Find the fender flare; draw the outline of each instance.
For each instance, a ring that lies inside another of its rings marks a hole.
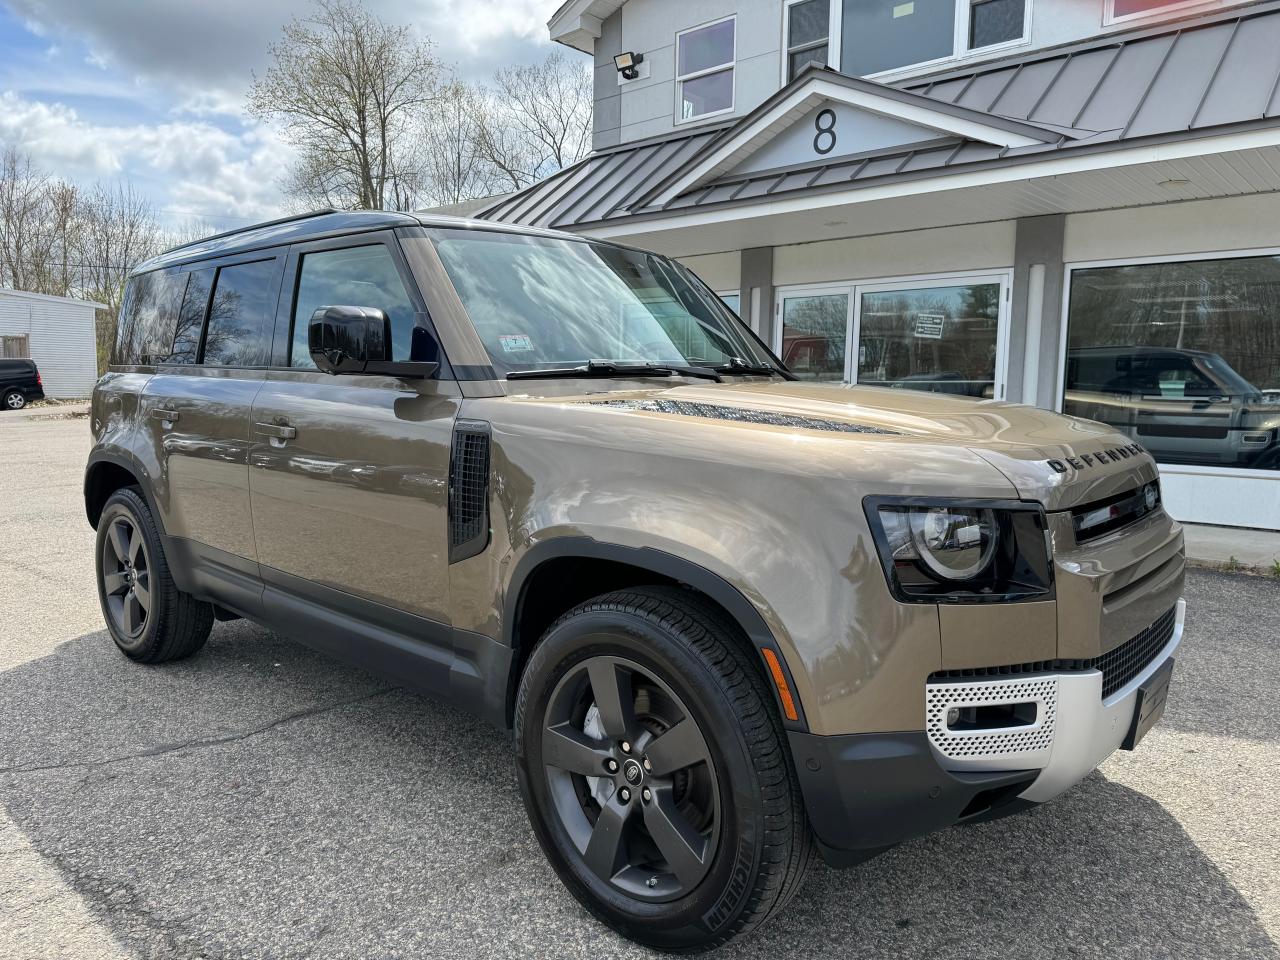
[[[548,561],[564,558],[581,558],[614,561],[645,570],[696,589],[720,605],[740,628],[756,650],[767,687],[771,690],[784,729],[804,732],[808,730],[804,708],[785,656],[760,612],[735,586],[713,571],[681,557],[651,547],[630,547],[596,540],[589,537],[560,537],[536,543],[519,560],[508,583],[503,604],[502,639],[512,651],[512,684],[518,683],[515,627],[521,616],[527,582],[535,570]],[[764,655],[766,648],[776,657],[791,693],[799,720],[788,720]]]
[[[108,464],[122,468],[134,476],[151,511],[154,520],[162,536],[166,534],[161,515],[156,506],[149,475],[141,463],[128,452],[115,452],[95,449],[90,455],[86,465],[83,486],[86,518],[92,527],[96,525],[89,506],[91,483],[98,466]]]

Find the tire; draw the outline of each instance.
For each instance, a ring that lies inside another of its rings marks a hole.
[[[19,410],[24,408],[27,404],[26,396],[21,391],[15,390],[6,391],[0,402],[0,407],[9,410]]]
[[[207,641],[214,618],[213,606],[181,592],[172,579],[154,518],[147,503],[135,487],[118,489],[107,500],[98,523],[95,556],[99,597],[107,627],[118,648],[129,658],[140,663],[156,664],[184,658],[196,653]]]
[[[518,685],[514,734],[521,794],[538,841],[562,881],[591,914],[628,938],[667,952],[695,952],[716,947],[757,927],[784,906],[802,882],[812,855],[812,840],[781,722],[758,660],[735,636],[736,629],[714,605],[677,586],[618,591],[583,603],[553,623],[533,652]]]

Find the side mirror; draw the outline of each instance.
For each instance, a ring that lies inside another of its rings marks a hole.
[[[345,305],[320,307],[313,313],[308,326],[309,352],[318,369],[331,374],[356,374],[368,372],[371,363],[376,365],[389,359],[392,333],[390,320],[385,312],[377,308]]]

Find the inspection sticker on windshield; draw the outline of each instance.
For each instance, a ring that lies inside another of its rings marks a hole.
[[[500,335],[498,339],[501,347],[503,351],[508,353],[517,352],[528,352],[534,349],[531,339],[528,335],[521,334],[519,335]]]

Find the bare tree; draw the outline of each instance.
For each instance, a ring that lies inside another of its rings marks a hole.
[[[78,207],[79,234],[77,248],[79,267],[77,291],[86,298],[106,305],[107,310],[99,311],[96,325],[99,368],[103,369],[116,339],[117,323],[126,279],[134,267],[160,250],[166,244],[150,202],[125,184],[106,185],[100,183],[83,196]]]
[[[274,63],[261,78],[255,75],[247,100],[248,111],[257,118],[279,122],[284,138],[298,150],[299,163],[283,186],[294,195],[337,206],[382,210],[398,202],[405,192],[396,183],[409,176],[405,144],[419,113],[432,99],[440,68],[428,45],[413,38],[408,27],[389,25],[351,0],[317,0],[312,16],[292,19],[284,28],[282,39],[269,47]]]
[[[495,73],[493,94],[479,124],[478,149],[512,189],[519,189],[585,157],[590,150],[592,100],[591,76],[585,64],[568,59],[561,51],[555,51],[540,63],[511,66]]]
[[[492,194],[503,189],[505,175],[494,167],[482,145],[486,119],[492,111],[491,97],[488,91],[452,79],[440,87],[438,97],[423,125],[418,166],[423,175],[422,192],[431,204],[451,204]]]

